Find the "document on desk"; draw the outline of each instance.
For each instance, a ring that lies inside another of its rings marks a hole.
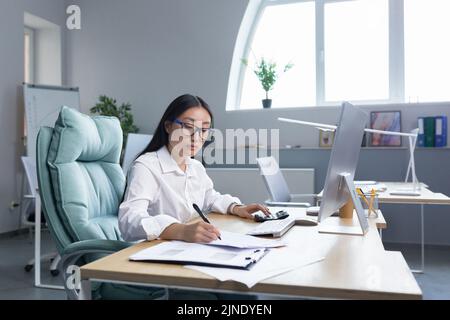
[[[325,259],[323,254],[311,250],[307,250],[300,252],[287,247],[271,249],[267,255],[250,269],[248,270],[243,270],[220,268],[207,267],[203,266],[187,265],[184,267],[202,272],[219,280],[220,281],[234,281],[245,284],[249,288],[262,281],[309,265],[323,261]]]
[[[260,238],[253,236],[225,231],[221,231],[221,240],[216,240],[206,244],[208,245],[217,246],[231,247],[244,249],[259,248],[273,248],[285,246],[285,242],[279,239],[276,240]]]
[[[241,249],[229,247],[220,247],[194,243],[190,243],[179,241],[168,241],[140,251],[128,258],[133,261],[143,261],[165,263],[188,264],[215,267],[219,267],[241,269],[249,269],[264,257],[270,251],[265,248]]]

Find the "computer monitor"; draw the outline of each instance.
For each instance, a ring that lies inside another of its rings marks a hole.
[[[338,126],[336,130],[334,143],[332,149],[320,208],[318,220],[321,224],[320,232],[329,233],[339,233],[361,235],[365,234],[368,230],[368,222],[358,196],[357,196],[353,181],[359,157],[364,131],[368,117],[367,113],[349,103],[345,102],[342,105],[342,109]],[[322,222],[337,211],[351,199],[353,202],[361,228],[357,227],[333,226],[327,229],[327,223],[322,228]]]

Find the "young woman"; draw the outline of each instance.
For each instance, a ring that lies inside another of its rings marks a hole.
[[[200,217],[193,207],[194,202],[204,211],[213,211],[253,219],[252,213],[259,211],[269,214],[268,208],[259,204],[242,205],[238,198],[227,195],[223,195],[214,190],[213,184],[202,164],[192,158],[201,148],[211,133],[213,120],[212,112],[206,102],[199,97],[191,95],[184,95],[175,99],[166,110],[149,145],[133,164],[128,177],[128,184],[124,200],[119,209],[119,226],[124,240],[131,241],[161,239],[183,240],[189,242],[207,243],[216,240],[220,235],[220,231],[212,225],[201,221],[193,223],[189,221]]]

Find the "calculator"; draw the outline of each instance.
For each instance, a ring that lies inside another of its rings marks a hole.
[[[270,215],[266,216],[264,213],[260,212],[254,215],[254,220],[257,222],[263,222],[273,220],[280,220],[289,217],[289,215],[285,210],[281,210],[275,213],[271,213]]]

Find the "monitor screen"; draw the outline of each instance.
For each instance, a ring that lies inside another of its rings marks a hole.
[[[346,185],[346,181],[343,177],[346,175],[349,180],[353,181],[359,157],[360,150],[366,124],[368,118],[368,114],[362,110],[344,101],[342,108],[339,124],[336,130],[335,138],[331,153],[319,214],[319,222],[329,217],[341,208],[350,198],[349,188]]]

